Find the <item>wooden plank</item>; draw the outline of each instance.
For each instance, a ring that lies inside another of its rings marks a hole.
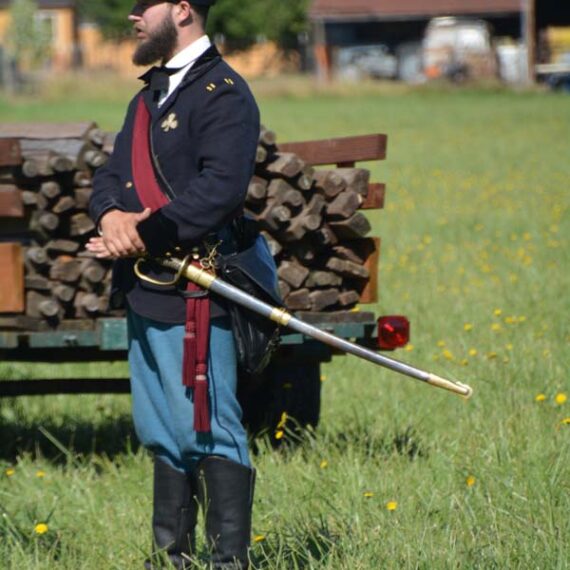
[[[368,188],[368,192],[366,197],[360,207],[360,209],[380,209],[384,207],[385,199],[386,185],[379,183],[370,183]]]
[[[324,324],[335,323],[346,323],[351,324],[358,323],[373,324],[377,321],[374,313],[361,311],[357,312],[349,311],[319,312],[306,312],[302,311],[297,313],[296,316],[302,320],[312,324],[323,326]]]
[[[0,382],[0,398],[5,397],[50,395],[57,394],[127,394],[130,390],[130,383],[128,379],[89,379],[78,378],[72,379],[9,380]]]
[[[18,243],[0,243],[0,273],[3,277],[0,281],[0,313],[19,313],[23,312],[25,307],[24,284],[24,268],[22,246]]]
[[[368,135],[299,142],[284,143],[279,145],[279,152],[295,153],[308,164],[315,165],[340,164],[346,165],[361,161],[382,160],[386,158],[387,135],[382,134]]]
[[[24,206],[21,191],[14,185],[0,185],[0,218],[20,218],[24,217]]]
[[[351,246],[360,257],[365,259],[364,266],[369,271],[369,279],[366,284],[361,293],[360,299],[360,303],[376,303],[378,300],[378,283],[379,281],[378,268],[381,240],[377,237],[364,238],[366,239],[355,240],[351,242]]]
[[[10,138],[4,140],[0,139],[0,167],[15,166],[22,164],[22,158],[20,146],[18,141]]]
[[[43,123],[6,123],[0,124],[0,138],[40,139],[41,140],[57,139],[80,138],[87,138],[89,132],[96,128],[96,124],[92,122],[62,123]]]

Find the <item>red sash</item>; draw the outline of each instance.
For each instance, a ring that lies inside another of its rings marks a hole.
[[[183,362],[183,385],[194,390],[194,429],[198,432],[211,432],[209,415],[208,394],[208,355],[210,312],[209,297],[189,297],[186,302],[186,315]],[[133,131],[132,154],[131,158],[134,187],[143,206],[155,211],[166,205],[168,201],[157,180],[151,157],[150,138],[150,113],[141,95],[138,100]],[[187,291],[190,295],[202,291],[198,285],[188,282]]]

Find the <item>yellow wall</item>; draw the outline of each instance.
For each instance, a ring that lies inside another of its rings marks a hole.
[[[9,13],[5,10],[0,10],[0,41],[2,41],[5,35],[8,28],[10,22],[10,18]]]
[[[84,68],[93,70],[98,69],[114,70],[126,76],[135,77],[141,74],[144,70],[133,65],[131,59],[136,46],[136,40],[128,39],[118,42],[105,40],[97,27],[93,25],[81,25],[79,32],[79,40]],[[239,73],[249,78],[267,75],[275,75],[281,72],[298,69],[299,63],[295,57],[286,58],[274,43],[268,42],[254,46],[245,51],[225,56],[226,61]]]
[[[69,69],[72,65],[75,46],[75,17],[73,9],[69,8],[58,8],[54,9],[41,9],[40,13],[52,16],[54,21],[53,31],[54,33],[51,48],[51,60],[54,70],[59,71],[64,71]],[[9,28],[11,18],[9,10],[5,9],[0,9],[0,42],[2,42]]]
[[[42,9],[41,13],[53,16],[53,40],[51,48],[51,63],[53,71],[60,72],[69,70],[73,65],[75,49],[79,49],[84,69],[90,70],[103,69],[117,71],[125,76],[136,77],[144,71],[133,65],[131,58],[137,42],[133,39],[126,39],[120,42],[105,40],[97,26],[89,24],[83,24],[76,29],[75,15],[73,9],[65,9]],[[226,56],[227,61],[240,73],[249,78],[264,75],[271,75],[298,67],[298,62],[294,59],[286,58],[273,43],[261,43],[246,51]],[[0,42],[2,42],[10,22],[9,10],[0,10]]]
[[[73,63],[73,54],[75,47],[75,20],[73,11],[69,9],[61,9],[57,10],[53,10],[56,19],[55,24],[55,30],[53,45],[53,65],[56,70],[65,70],[70,68]]]
[[[132,64],[131,57],[136,45],[134,40],[124,40],[120,42],[105,40],[97,26],[89,24],[83,24],[79,30],[79,41],[81,48],[83,67],[89,70],[102,69],[113,70],[125,75],[135,77],[142,74],[142,70]]]

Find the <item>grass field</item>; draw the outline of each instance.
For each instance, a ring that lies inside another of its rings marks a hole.
[[[284,141],[379,132],[389,134],[388,161],[371,167],[375,180],[388,182],[386,209],[371,214],[375,234],[382,237],[381,301],[373,310],[407,315],[412,323],[412,344],[396,357],[473,385],[476,395],[467,402],[347,356],[324,366],[322,420],[317,432],[289,452],[274,452],[263,441],[254,460],[259,475],[255,505],[253,558],[256,568],[407,569],[569,569],[570,493],[569,312],[570,97],[550,93],[359,86],[317,91],[298,79],[292,86],[282,82],[254,84],[264,123]],[[150,544],[151,459],[138,445],[132,431],[127,396],[61,396],[0,402],[0,567],[12,569],[140,569]],[[109,79],[74,87],[72,82],[48,89],[41,99],[0,100],[0,120],[94,120],[107,129],[117,129],[132,86]],[[30,365],[2,365],[1,374],[22,377],[40,373]],[[56,369],[62,375],[78,373],[75,368]],[[94,365],[87,372],[96,376],[101,370]]]

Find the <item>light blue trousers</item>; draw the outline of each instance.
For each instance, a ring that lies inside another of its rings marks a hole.
[[[138,437],[143,445],[161,459],[180,471],[189,472],[201,458],[211,455],[222,456],[246,466],[250,466],[246,431],[241,423],[242,411],[236,397],[237,373],[235,346],[228,318],[217,318],[211,320],[208,369],[211,433],[198,433],[193,430],[194,413],[192,391],[182,385],[182,370],[184,326],[158,322],[139,316],[129,309],[128,314],[129,348],[129,358],[134,426]]]

